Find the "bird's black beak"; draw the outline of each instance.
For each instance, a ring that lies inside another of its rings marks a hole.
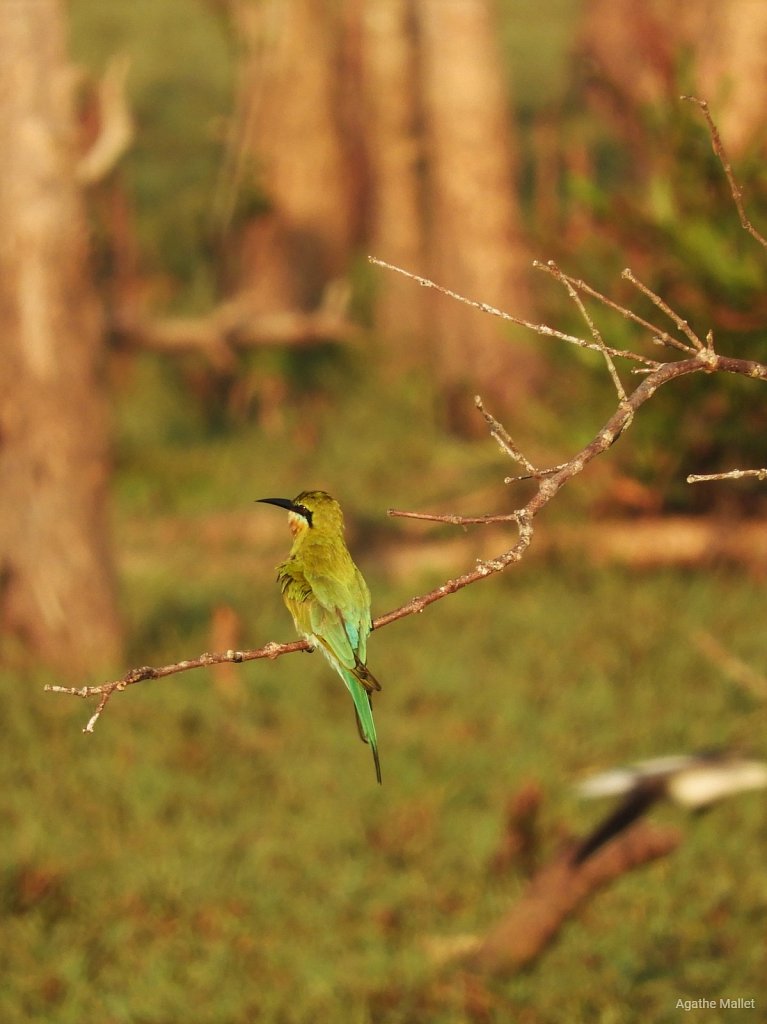
[[[289,511],[297,511],[295,504],[292,500],[283,498],[266,498],[262,499],[257,499],[258,502],[271,504],[285,509]]]
[[[303,505],[292,500],[281,498],[265,498],[263,499],[257,499],[257,501],[274,505],[285,509],[290,512],[303,517],[310,528],[312,525],[312,511]]]

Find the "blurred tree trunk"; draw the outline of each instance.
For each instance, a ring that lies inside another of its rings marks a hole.
[[[239,136],[235,143],[246,155],[239,162],[251,165],[258,189],[263,192],[269,208],[247,224],[242,234],[236,290],[246,293],[253,311],[264,312],[314,308],[320,303],[326,283],[345,272],[353,240],[358,204],[358,189],[351,160],[349,134],[344,124],[343,27],[338,5],[322,0],[266,0],[259,4],[238,4],[234,10],[237,27],[246,44],[248,74],[243,77]]]
[[[736,154],[745,148],[764,124],[767,101],[767,5],[753,0],[696,0],[651,0],[642,4],[632,0],[588,0],[583,12],[582,49],[601,75],[637,104],[653,103],[664,97],[677,101],[680,54],[687,52],[692,58],[693,88],[716,108],[717,123],[731,153]]]
[[[420,132],[422,115],[418,92],[418,59],[413,0],[362,0],[362,72],[370,198],[369,223],[369,246],[372,253],[413,272],[422,272],[425,268],[426,254],[422,211],[424,203],[424,146]],[[401,276],[381,273],[377,279],[375,318],[376,326],[388,336],[409,341],[424,336],[426,329],[427,294]]]
[[[749,0],[730,0],[724,3],[707,0],[706,5],[692,5],[697,14],[694,30],[695,47],[699,55],[696,77],[701,96],[721,107],[721,116],[717,113],[718,124],[731,154],[742,152],[764,128],[767,103],[767,5]]]
[[[429,173],[429,209],[431,273],[442,285],[523,317],[531,312],[526,278],[530,268],[522,238],[516,187],[516,165],[509,107],[488,0],[421,0],[418,6],[422,51],[422,75]],[[528,391],[540,366],[536,350],[513,346],[501,321],[436,294],[433,310],[437,321],[435,359],[449,402],[456,401],[461,409],[474,409],[465,399],[480,390],[496,407]]]
[[[101,330],[99,310],[89,277],[85,214],[75,182],[75,149],[71,103],[71,76],[65,54],[63,10],[59,0],[0,0],[0,343],[3,363],[0,391],[0,635],[16,637],[35,657],[70,674],[97,669],[117,660],[120,641],[113,572],[108,550],[105,499],[107,464],[104,393],[98,367]]]
[[[269,207],[240,228],[241,268],[234,288],[269,309],[318,304],[329,280],[348,272],[360,251],[374,254],[477,299],[530,316],[529,262],[520,227],[512,117],[496,42],[491,0],[265,0],[258,5],[242,1],[231,7],[240,38],[246,39],[237,126],[232,138],[226,208],[235,211],[234,194],[246,195],[248,157]],[[449,424],[459,430],[485,430],[470,397],[479,389],[499,408],[531,389],[542,363],[536,347],[512,343],[502,322],[379,270],[375,273],[375,325],[399,360],[419,358],[438,370]]]

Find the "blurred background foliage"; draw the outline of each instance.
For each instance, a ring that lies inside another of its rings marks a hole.
[[[593,37],[578,0],[560,0],[541,16],[524,0],[499,3],[500,36],[514,125],[520,208],[529,258],[551,259],[665,328],[663,316],[618,276],[627,265],[703,335],[711,328],[720,352],[764,359],[764,253],[741,228],[720,163],[714,155],[702,116],[678,97],[697,88],[696,54],[682,42],[655,40],[671,51],[651,98],[641,95],[628,76],[618,80],[593,52]],[[119,168],[119,185],[135,228],[136,289],[153,311],[199,313],[232,290],[231,263],[241,227],[271,209],[255,156],[238,182],[233,217],[223,230],[217,211],[242,51],[247,47],[227,4],[186,0],[101,6],[78,0],[72,6],[72,47],[75,58],[97,75],[114,53],[130,53],[129,98],[138,126],[136,141]],[[611,459],[615,474],[632,476],[646,490],[650,510],[709,511],[721,505],[754,514],[764,510],[755,489],[690,488],[682,481],[686,472],[709,472],[758,463],[765,416],[757,390],[743,381],[695,378],[643,411],[643,425],[629,451],[622,446]],[[180,392],[197,405],[200,430],[241,428],[243,418],[264,422],[285,396],[313,411],[317,401],[333,401],[354,382],[348,375],[355,362],[331,339],[319,354],[306,350],[239,352],[237,365],[224,374],[202,357],[182,358],[161,371],[178,379]],[[592,355],[506,328],[502,345],[523,362],[532,349],[543,365],[533,403],[514,410],[510,428],[553,456],[594,430],[613,399],[602,364]],[[386,286],[386,271],[371,271],[362,258],[375,245],[369,237],[350,249],[345,272],[353,287],[350,310],[359,323],[375,323],[375,294]],[[734,166],[755,224],[767,214],[762,134],[754,133],[736,147]],[[585,327],[565,295],[548,279],[524,269],[535,299],[533,309],[502,308],[582,334]],[[636,327],[607,311],[595,309],[596,320],[614,346],[642,346]],[[447,426],[481,437],[481,428],[465,410]],[[440,354],[423,341],[423,359],[412,360],[415,374],[426,372]],[[106,237],[100,251],[104,275],[112,274],[115,239]],[[434,414],[444,424],[444,392],[433,394]],[[727,100],[727,78],[709,101]],[[563,417],[560,402],[568,390],[573,399]],[[624,507],[616,487],[615,511],[644,511]],[[404,294],[416,302],[417,287]]]
[[[699,652],[694,631],[710,630],[749,665],[763,666],[761,575],[722,565],[640,572],[596,566],[588,549],[550,560],[533,554],[506,576],[467,590],[371,638],[370,659],[385,688],[376,708],[385,786],[371,786],[368,754],[356,740],[349,702],[318,658],[295,657],[143,684],[114,700],[92,738],[81,737],[87,706],[40,693],[49,676],[20,663],[0,675],[6,711],[0,793],[7,835],[0,854],[0,1019],[112,1024],[423,1021],[419,992],[433,975],[425,940],[485,930],[526,884],[521,864],[499,877],[489,871],[508,798],[529,777],[545,788],[540,857],[592,824],[596,809],[575,804],[568,783],[583,773],[632,759],[719,745],[763,747],[765,705]],[[353,317],[373,330],[307,347],[240,348],[223,368],[199,352],[171,357],[124,346],[115,330],[108,361],[113,427],[113,528],[131,664],[157,664],[200,652],[291,637],[272,574],[288,543],[284,522],[252,499],[319,485],[338,495],[347,511],[350,540],[382,613],[512,541],[387,521],[384,508],[435,508],[469,513],[504,510],[520,502],[501,482],[509,468],[473,417],[448,413],[429,344],[393,349],[376,330],[375,306],[383,272],[372,273],[358,247],[347,262]],[[520,214],[528,253],[560,264],[646,316],[651,312],[617,275],[627,265],[703,333],[713,328],[720,351],[764,359],[764,253],[743,233],[699,113],[676,98],[694,87],[693,60],[679,44],[661,95],[648,100],[610,78],[583,48],[586,3],[504,0],[497,6],[518,162]],[[92,198],[96,267],[108,312],[127,297],[154,315],[200,316],[231,294],[241,227],[271,209],[254,160],[224,231],[216,207],[244,44],[226,3],[198,0],[71,1],[72,56],[95,76],[114,52],[130,53],[129,99],[137,124],[135,143],[103,193]],[[689,824],[681,850],[598,895],[532,969],[496,986],[477,1020],[530,1023],[675,1021],[677,998],[764,997],[763,925],[767,890],[764,801],[749,795]],[[721,378],[686,381],[651,402],[600,470],[559,499],[538,530],[565,519],[614,513],[712,512],[737,516],[765,511],[757,488],[688,489],[685,473],[764,464],[765,407],[754,384]],[[556,463],[591,438],[616,401],[600,359],[507,331],[508,351],[544,358],[543,377],[498,412],[535,461]],[[756,224],[767,213],[762,134],[737,149],[736,168]],[[530,274],[530,318],[584,333],[565,297],[544,277]],[[462,993],[449,991],[427,1019],[441,1024],[468,1019]],[[639,345],[633,327],[610,313],[596,314],[611,345]],[[129,280],[122,294],[113,284],[118,264]],[[128,227],[116,242],[115,203]]]

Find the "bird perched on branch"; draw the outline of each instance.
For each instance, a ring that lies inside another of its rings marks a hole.
[[[339,503],[325,491],[303,491],[295,499],[267,498],[258,500],[287,510],[293,544],[288,558],[277,567],[277,577],[285,604],[291,614],[297,630],[315,649],[319,647],[343,680],[352,697],[360,738],[371,746],[377,779],[381,784],[381,774],[375,725],[373,720],[371,694],[382,688],[366,665],[366,642],[372,627],[369,590],[345,543],[343,514]]]
[[[580,865],[595,852],[636,820],[654,803],[665,798],[687,809],[700,812],[723,799],[743,791],[767,787],[767,763],[751,760],[723,751],[707,751],[688,755],[674,755],[643,761],[627,767],[616,769],[588,778],[577,786],[578,795],[588,798],[619,796],[623,798],[614,811],[609,814],[576,849],[572,857],[573,864]]]

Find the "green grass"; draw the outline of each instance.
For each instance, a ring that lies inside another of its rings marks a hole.
[[[348,698],[321,659],[300,655],[238,668],[244,687],[240,702],[229,702],[205,672],[141,684],[115,699],[91,738],[80,732],[90,710],[78,700],[42,694],[43,677],[2,679],[6,719],[0,791],[7,831],[0,858],[0,960],[3,964],[2,1021],[211,1022],[407,1021],[420,1018],[416,993],[431,971],[423,951],[424,937],[480,931],[498,918],[523,885],[522,877],[489,878],[486,865],[500,837],[504,803],[524,779],[537,778],[545,788],[544,853],[554,852],[563,829],[585,830],[602,808],[577,804],[568,786],[579,775],[620,761],[750,738],[763,757],[763,713],[696,653],[689,636],[699,626],[720,631],[735,652],[754,651],[753,609],[760,606],[761,586],[741,576],[664,573],[640,576],[531,562],[503,578],[485,582],[372,637],[371,662],[386,687],[376,706],[385,785],[376,787],[369,753],[357,740]],[[492,1021],[671,1021],[677,997],[764,994],[761,949],[767,873],[759,853],[767,837],[762,798],[744,795],[697,821],[684,821],[686,840],[679,852],[600,893],[529,972],[493,989]],[[191,539],[156,551],[155,601],[148,599],[143,569],[126,579],[136,661],[192,654],[206,647],[203,609],[226,597],[244,618],[247,644],[292,635],[272,580],[270,543],[242,551],[248,575],[203,554]],[[362,557],[379,612],[407,597],[426,581],[394,585]],[[465,1019],[458,993],[428,1019],[443,1023]],[[183,582],[192,544],[201,570],[191,587]],[[659,818],[681,820],[668,809]]]

